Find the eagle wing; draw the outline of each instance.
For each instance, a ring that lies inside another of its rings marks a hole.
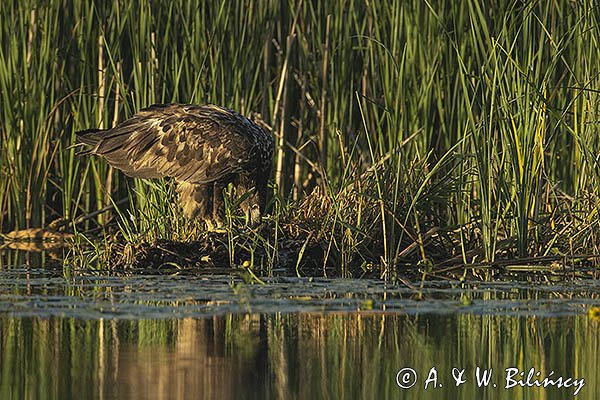
[[[178,180],[194,183],[205,183],[215,181],[229,175],[243,171],[251,161],[256,145],[250,134],[253,123],[244,117],[230,110],[216,106],[172,105],[155,105],[142,110],[129,119],[111,129],[81,131],[78,135],[80,141],[91,146],[89,153],[103,156],[110,164],[132,177],[151,178],[166,176],[173,177]]]

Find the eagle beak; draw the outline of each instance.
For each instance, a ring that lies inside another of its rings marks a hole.
[[[255,228],[261,221],[261,213],[260,208],[258,204],[253,204],[249,209],[246,218],[247,218],[247,222],[251,228]]]

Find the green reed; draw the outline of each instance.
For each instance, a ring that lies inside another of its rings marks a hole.
[[[276,238],[254,238],[273,246],[279,239],[280,221],[304,215],[313,235],[343,270],[352,264],[388,275],[403,261],[429,263],[451,257],[467,262],[513,256],[597,252],[598,201],[599,33],[600,13],[592,1],[506,2],[489,8],[484,2],[393,1],[389,2],[223,1],[92,2],[54,0],[0,4],[0,14],[6,22],[0,29],[0,94],[1,98],[0,221],[3,231],[46,226],[59,217],[71,221],[130,197],[131,204],[86,220],[77,230],[92,234],[105,231],[115,217],[129,241],[151,241],[157,238],[192,239],[199,228],[182,219],[168,180],[152,184],[127,178],[98,159],[76,156],[73,132],[90,127],[110,127],[132,115],[136,110],[157,102],[217,103],[245,113],[258,112],[273,129],[277,144],[272,177],[278,198]],[[317,212],[311,219],[301,207]]]

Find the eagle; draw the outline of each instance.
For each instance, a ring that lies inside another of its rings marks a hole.
[[[169,104],[155,104],[136,113],[130,118],[110,129],[92,129],[76,132],[78,142],[90,147],[82,153],[101,156],[112,166],[132,177],[143,178],[171,177],[175,180],[180,203],[186,218],[203,220],[209,230],[223,225],[224,207],[223,190],[231,183],[242,200],[240,206],[251,226],[257,226],[265,209],[267,196],[267,185],[270,174],[274,144],[272,135],[248,118],[230,109],[215,105]]]

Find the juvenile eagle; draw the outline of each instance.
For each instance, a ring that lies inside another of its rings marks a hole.
[[[184,104],[157,104],[141,110],[129,119],[111,129],[90,129],[76,133],[79,141],[91,147],[85,154],[94,154],[104,157],[110,165],[133,177],[144,178],[173,177],[176,182],[181,205],[187,218],[200,218],[211,228],[222,225],[224,210],[223,190],[231,182],[236,189],[237,196],[252,191],[240,205],[251,225],[255,225],[264,211],[274,145],[272,136],[249,119],[229,109],[214,105],[201,106]]]

